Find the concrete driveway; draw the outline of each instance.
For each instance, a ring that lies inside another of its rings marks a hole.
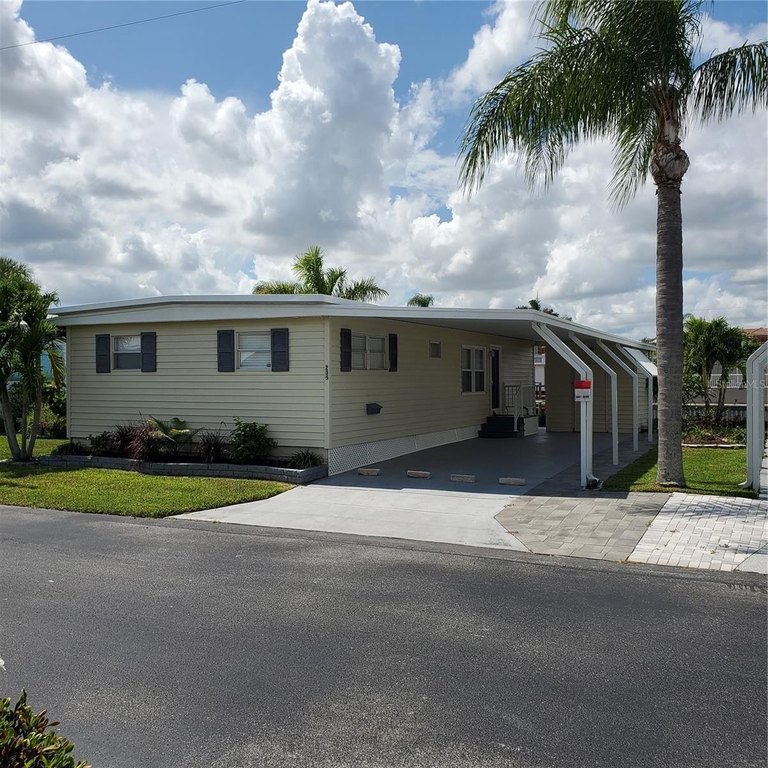
[[[553,434],[542,431],[538,435],[523,439],[475,439],[438,447],[377,463],[381,475],[373,477],[360,476],[355,470],[294,489],[271,499],[181,515],[180,518],[261,526],[355,534],[528,551],[527,547],[494,518],[513,498],[561,472],[578,460],[579,436],[572,434]],[[499,477],[517,477],[527,481],[521,486],[499,485]],[[474,475],[475,483],[457,482],[450,479],[452,474]],[[411,478],[406,475],[408,469],[431,472],[430,478]],[[603,448],[602,437],[608,446],[608,436],[596,436],[596,450]]]

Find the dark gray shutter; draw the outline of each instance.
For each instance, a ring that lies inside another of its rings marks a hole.
[[[398,368],[398,335],[391,332],[388,336],[389,368],[389,372],[397,372]]]
[[[217,350],[218,372],[233,372],[235,369],[235,334],[234,330],[219,330],[217,333]]]
[[[95,339],[96,373],[111,373],[111,342],[109,334],[96,334]]]
[[[352,370],[352,336],[351,329],[342,328],[340,331],[340,370],[343,372]]]
[[[156,332],[141,332],[141,372],[156,372],[157,368],[156,355]]]
[[[271,330],[271,370],[275,372],[289,371],[289,328],[275,328]]]

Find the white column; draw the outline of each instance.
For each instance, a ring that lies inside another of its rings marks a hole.
[[[611,368],[576,336],[570,331],[569,337],[588,357],[599,365],[610,377],[611,397],[611,425],[612,447],[612,461],[613,465],[618,465],[618,404],[617,375],[615,371]]]
[[[638,404],[639,400],[638,385],[638,374],[632,369],[608,347],[605,343],[598,339],[596,341],[599,347],[632,378],[633,386],[632,395],[633,399],[632,414],[633,450],[637,452],[639,448],[638,441],[639,423]]]
[[[747,405],[746,409],[747,421],[747,479],[740,487],[753,488],[759,491],[762,460],[765,442],[764,403],[763,378],[768,367],[768,342],[764,342],[748,359],[746,368],[747,378]]]
[[[622,345],[617,345],[617,349],[635,366],[635,369],[640,375],[645,377],[647,381],[648,401],[648,442],[653,442],[653,375],[632,355]]]
[[[585,488],[589,480],[596,480],[592,472],[592,428],[593,424],[592,399],[580,402],[580,473],[581,485]],[[579,373],[582,378],[592,382],[592,369],[585,363],[558,337],[546,326],[533,321],[532,329],[555,351]]]

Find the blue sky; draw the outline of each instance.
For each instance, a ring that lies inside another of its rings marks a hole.
[[[373,274],[390,292],[387,303],[401,303],[416,291],[431,293],[445,306],[515,306],[535,295],[579,321],[638,336],[653,334],[655,199],[649,185],[620,213],[609,207],[605,188],[610,177],[610,146],[599,143],[578,147],[549,193],[528,191],[512,158],[499,163],[481,192],[467,200],[457,188],[456,149],[461,130],[474,99],[533,51],[528,3],[362,1],[352,4],[247,1],[236,5],[0,52],[6,72],[0,128],[0,249],[27,262],[66,304],[163,293],[248,292],[256,280],[288,277],[292,256],[317,242],[327,250],[329,263],[347,265],[353,277]],[[686,311],[749,325],[766,324],[766,118],[760,113],[719,126],[692,126],[685,145],[693,161],[684,186]],[[49,38],[216,3],[4,0],[0,8],[1,45]],[[721,1],[706,5],[704,52],[766,37],[766,2]]]

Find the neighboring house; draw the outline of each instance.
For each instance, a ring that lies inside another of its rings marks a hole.
[[[283,455],[308,447],[325,457],[331,474],[428,447],[475,437],[489,414],[523,416],[534,407],[534,351],[543,338],[537,328],[545,328],[581,355],[568,336],[570,332],[593,348],[599,339],[618,352],[623,347],[652,349],[647,345],[530,310],[457,309],[380,306],[315,295],[162,297],[57,308],[56,323],[67,330],[68,435],[80,440],[122,424],[148,417],[185,419],[191,427],[231,430],[235,418],[267,424]],[[547,340],[548,431],[575,431],[581,429],[573,390],[574,370],[560,358]],[[619,370],[619,431],[647,426],[647,411],[641,386],[638,411],[632,412],[632,377]],[[597,367],[594,376],[594,431],[610,430],[607,375]]]

